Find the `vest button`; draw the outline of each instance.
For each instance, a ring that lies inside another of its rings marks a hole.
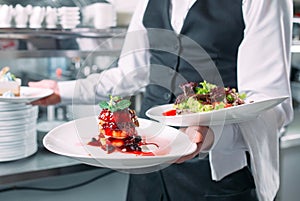
[[[169,93],[165,93],[164,96],[163,96],[165,100],[169,100],[171,96],[171,94]]]

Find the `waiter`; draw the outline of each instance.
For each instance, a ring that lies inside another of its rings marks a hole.
[[[245,92],[250,100],[256,101],[275,97],[290,96],[289,76],[292,17],[292,2],[279,0],[142,0],[138,5],[129,28],[122,53],[117,68],[112,68],[99,74],[94,74],[85,79],[58,83],[47,80],[35,83],[30,83],[30,86],[48,87],[54,89],[55,94],[32,104],[44,105],[60,103],[93,103],[106,98],[108,94],[119,95],[130,95],[147,85],[140,116],[144,116],[146,110],[156,105],[173,103],[178,93],[178,84],[187,81],[199,82],[206,80],[215,84],[233,87],[237,88],[239,92]],[[284,102],[265,112],[255,119],[245,122],[205,127],[201,125],[187,128],[180,128],[188,134],[196,136],[195,141],[199,148],[191,155],[178,159],[178,163],[154,172],[142,174],[132,174],[130,178],[127,201],[147,200],[156,201],[161,200],[180,201],[184,200],[235,201],[273,201],[279,186],[278,140],[277,135],[280,129],[291,121],[293,113],[290,97]],[[209,155],[201,160],[196,156],[209,149]]]

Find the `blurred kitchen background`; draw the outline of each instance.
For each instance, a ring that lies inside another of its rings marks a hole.
[[[137,0],[125,0],[127,1],[115,0],[108,1],[82,0],[77,1],[67,0],[26,1],[0,1],[0,67],[10,66],[13,73],[22,79],[22,85],[26,86],[28,81],[32,81],[44,79],[71,80],[85,77],[92,73],[98,73],[112,66],[117,61],[123,42],[124,36]],[[93,106],[76,106],[76,109],[66,106],[51,108],[40,108],[39,117],[40,122],[45,118],[49,118],[53,119],[54,115],[59,120],[66,120],[83,116],[80,115],[90,115],[89,111],[93,111]],[[22,19],[29,17],[25,26],[17,21],[17,16],[24,12]],[[64,7],[75,7],[80,9],[77,13],[60,10]],[[1,15],[5,15],[4,20],[1,20]],[[77,115],[72,112],[77,110]],[[38,22],[37,19],[43,19]],[[54,8],[56,12],[53,14]],[[52,23],[48,22],[52,19]]]
[[[36,81],[44,79],[71,80],[85,77],[92,73],[100,72],[112,66],[118,58],[129,22],[138,0],[113,0],[109,1],[99,0],[46,0],[42,1],[28,0],[19,1],[15,0],[1,1],[0,0],[0,67],[9,66],[14,74],[22,79],[22,85],[26,86],[29,81]],[[77,118],[94,115],[100,110],[98,105],[77,105],[75,106],[61,106],[39,107],[37,123],[37,137],[38,151],[33,156],[10,160],[6,158],[0,161],[0,200],[15,201],[21,200],[25,201],[46,200],[52,201],[69,200],[77,201],[86,200],[116,200],[125,200],[128,178],[127,174],[113,171],[103,168],[94,168],[68,158],[52,154],[43,148],[42,141],[43,136],[52,128],[65,122]],[[36,187],[44,189],[36,190],[14,190],[15,186]],[[71,12],[63,7],[75,7]]]
[[[13,73],[22,79],[22,85],[26,86],[29,81],[36,81],[44,79],[71,80],[85,77],[92,73],[98,73],[112,66],[116,62],[122,46],[125,33],[138,0],[43,0],[39,1],[33,0],[0,0],[0,67],[10,66]],[[128,177],[127,173],[113,172],[104,168],[95,168],[81,164],[68,158],[57,156],[48,152],[42,146],[41,141],[43,136],[53,127],[70,120],[78,118],[97,114],[98,106],[90,105],[78,105],[74,106],[63,106],[39,107],[37,130],[39,149],[35,155],[14,161],[0,161],[0,200],[11,201],[33,201],[37,200],[52,201],[59,201],[68,200],[79,201],[83,200],[96,201],[108,200],[113,201],[120,201],[125,200]],[[299,170],[300,162],[300,113],[299,109],[300,99],[300,0],[294,0],[294,20],[291,73],[292,91],[295,110],[295,120],[281,135],[281,172],[282,182],[277,201],[299,201],[298,189],[300,184],[300,174]],[[59,10],[63,7],[75,7],[79,8],[78,12],[72,12],[72,17],[68,16],[67,11]],[[139,109],[141,95],[137,94],[133,99],[135,110]],[[21,14],[22,19],[28,17],[26,23],[17,20],[16,16]],[[30,18],[33,12],[40,17]],[[63,14],[68,20],[62,19]],[[52,13],[60,13],[60,16]],[[17,13],[16,8],[20,9]]]

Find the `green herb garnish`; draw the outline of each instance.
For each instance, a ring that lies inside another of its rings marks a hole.
[[[110,96],[110,100],[108,102],[106,101],[101,101],[99,104],[100,108],[105,109],[107,109],[111,111],[111,112],[115,112],[119,110],[123,110],[129,107],[131,104],[130,100],[124,99],[123,99],[119,96],[114,96],[116,97]]]

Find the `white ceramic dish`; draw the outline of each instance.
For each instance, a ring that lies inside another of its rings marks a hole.
[[[8,135],[9,133],[18,132],[29,130],[33,128],[36,128],[36,123],[37,125],[36,121],[37,117],[33,118],[32,118],[31,123],[30,121],[25,124],[18,124],[10,126],[10,125],[8,126],[4,125],[0,125],[0,138],[3,135]]]
[[[0,112],[12,111],[21,110],[27,110],[31,108],[32,107],[31,105],[27,105],[24,103],[16,103],[4,102],[0,102]]]
[[[64,20],[59,22],[61,23],[59,24],[64,25],[76,25],[80,24],[80,21],[78,20],[70,20],[68,21]]]
[[[164,112],[173,109],[173,104],[170,104],[158,106],[152,108],[147,111],[146,114],[149,118],[156,120],[166,125],[183,127],[187,126],[198,125],[221,125],[233,123],[237,123],[249,120],[255,118],[264,111],[265,111],[279,104],[289,97],[276,97],[278,98],[273,98],[259,101],[255,101],[251,103],[246,103],[242,105],[231,107],[213,111],[207,112],[195,113],[187,114],[172,116],[165,116],[161,114]]]
[[[46,97],[52,94],[54,90],[42,88],[37,88],[31,87],[21,86],[20,91],[20,96],[18,97],[4,97],[0,96],[0,102],[20,103],[29,103],[36,100]]]
[[[58,9],[59,12],[71,11],[75,12],[79,12],[80,8],[78,7],[70,7],[64,6]]]
[[[23,148],[30,145],[36,144],[36,137],[32,136],[29,136],[30,138],[22,140],[22,139],[17,140],[13,141],[8,141],[6,142],[4,141],[0,143],[0,148],[2,152],[6,151],[5,149],[11,150],[14,151],[20,149],[22,146]]]
[[[196,144],[192,143],[184,133],[174,128],[166,126],[160,123],[149,120],[139,119],[140,127],[137,128],[139,135],[146,137],[146,141],[159,144],[159,148],[154,150],[154,156],[145,156],[126,153],[115,152],[108,154],[99,147],[91,146],[86,144],[94,137],[97,137],[98,133],[98,121],[97,116],[92,116],[71,121],[55,128],[48,133],[44,138],[43,141],[44,146],[49,150],[55,153],[73,158],[85,163],[93,166],[104,167],[115,169],[132,169],[150,167],[162,164],[168,163],[177,159],[182,156],[194,152],[196,148]]]
[[[32,124],[32,126],[30,127],[25,127],[21,130],[22,129],[16,130],[1,130],[0,133],[0,138],[1,139],[6,138],[24,139],[28,138],[29,135],[32,135],[33,132],[37,133],[36,132],[36,124]],[[2,141],[0,140],[0,145]]]
[[[0,120],[0,127],[3,128],[1,127],[9,129],[12,127],[21,125],[20,124],[20,122],[21,120],[22,124],[28,124],[34,122],[38,121],[37,120],[37,115],[33,115],[31,116],[30,116],[26,118],[19,120],[14,119],[4,120]]]
[[[0,153],[0,162],[6,162],[20,159],[28,157],[32,155],[37,152],[38,147],[36,143],[35,144],[31,144],[26,146],[27,147],[20,149],[22,150],[16,150],[15,152],[11,152],[7,151]]]
[[[63,15],[59,18],[60,22],[69,22],[76,21],[80,21],[80,16],[78,15]]]
[[[32,109],[28,110],[14,111],[5,112],[1,112],[0,115],[0,120],[13,120],[29,118],[33,116],[36,116],[37,114],[38,113],[34,110],[30,110]]]
[[[63,25],[62,23],[61,27],[64,29],[74,29],[78,26],[76,25]]]

